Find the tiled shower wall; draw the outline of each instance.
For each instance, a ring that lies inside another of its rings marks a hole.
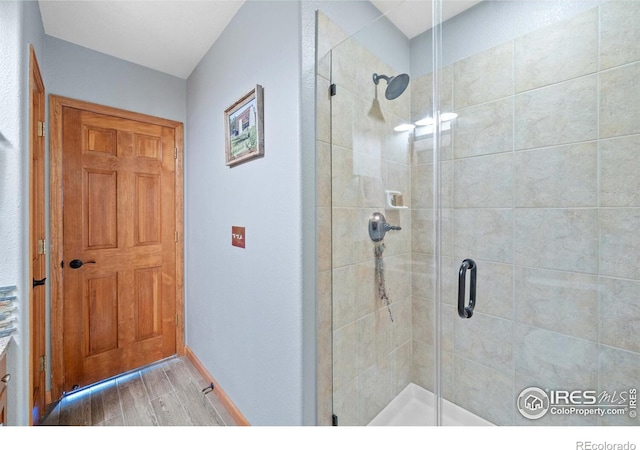
[[[640,232],[640,43],[640,3],[612,1],[442,68],[441,111],[456,111],[460,116],[443,136],[441,166],[443,322],[442,387],[445,397],[492,422],[503,425],[639,425],[627,416],[591,417],[548,415],[536,421],[525,420],[515,409],[515,399],[524,388],[623,390],[640,386]],[[347,38],[320,13],[317,118],[318,190],[319,424],[329,424],[332,411],[339,415],[341,424],[365,424],[409,380],[433,390],[434,267],[431,139],[416,140],[406,148],[406,134],[392,133],[393,122],[406,116],[399,104],[385,104],[379,87],[380,110],[374,109],[371,73],[385,67],[350,39],[334,52],[334,81],[339,81],[332,119],[328,91],[331,72],[329,50]],[[372,250],[366,231],[368,216],[377,209],[386,214],[389,222],[403,226],[403,232],[388,235],[385,255],[396,322],[391,324],[375,299]],[[478,303],[473,319],[458,319],[455,309],[458,265],[469,256],[479,262]],[[414,77],[402,100],[411,99],[411,117],[413,121],[431,113],[431,76]],[[401,190],[410,210],[384,212],[383,189]]]
[[[523,418],[515,409],[515,399],[524,388],[623,390],[640,385],[640,176],[640,4],[633,2],[605,2],[598,7],[457,62],[442,70],[442,111],[453,110],[459,114],[451,135],[446,135],[441,162],[443,221],[442,245],[443,265],[443,393],[448,399],[499,425],[557,425],[640,424],[629,416],[589,417],[548,415],[536,422]],[[455,309],[458,265],[469,256],[478,262],[478,298],[475,316],[469,320],[458,319]],[[429,249],[422,255],[413,254],[414,266],[414,320],[433,322],[433,298],[419,296],[415,280],[430,281]],[[420,185],[431,183],[430,140],[415,142],[413,171],[414,207]],[[431,102],[429,91],[412,91],[413,118],[420,117]],[[433,355],[429,332],[425,340],[414,332],[414,345]],[[421,385],[432,386],[429,371],[419,370]],[[429,204],[412,214],[433,217]],[[417,85],[430,85],[431,75],[426,75]]]
[[[372,79],[373,73],[392,75],[398,72],[380,60],[354,39],[350,39],[324,16],[319,14],[319,41],[326,44],[318,51],[321,56],[318,68],[318,171],[319,287],[321,298],[321,345],[328,349],[332,340],[333,354],[331,358],[319,351],[326,364],[331,360],[332,379],[333,413],[338,416],[340,425],[366,425],[410,381],[411,363],[411,342],[410,179],[410,155],[408,138],[393,132],[395,125],[410,120],[410,91],[392,102],[384,99],[385,81],[376,86]],[[382,212],[389,223],[400,226],[403,230],[386,233],[383,257],[387,292],[391,302],[391,317],[377,290],[375,271],[374,245],[368,234],[369,217],[375,212]],[[403,192],[405,209],[385,209],[385,189]],[[330,81],[336,84],[337,92],[330,103],[328,95]],[[329,382],[321,387],[322,393],[329,393]]]

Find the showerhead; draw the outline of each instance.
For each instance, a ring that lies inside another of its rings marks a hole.
[[[405,74],[401,74],[396,76],[390,77],[384,75],[380,75],[374,72],[373,76],[373,80],[376,85],[378,85],[380,79],[385,79],[387,82],[387,87],[385,93],[385,99],[392,100],[398,98],[405,90],[409,83],[410,79],[409,75]]]

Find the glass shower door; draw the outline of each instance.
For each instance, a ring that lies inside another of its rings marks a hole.
[[[483,419],[497,425],[639,425],[635,400],[640,381],[640,159],[637,152],[640,147],[640,3],[629,1],[579,2],[531,2],[483,1],[436,28],[436,71],[424,76],[435,78],[435,111],[441,118],[435,153],[438,237],[437,259],[440,342],[437,358],[442,400],[441,424],[461,424],[456,415],[463,410],[467,420]],[[458,315],[460,286],[470,289],[471,271],[460,266],[470,258],[477,266],[476,305],[471,318]]]
[[[318,211],[331,226],[322,239],[330,243],[330,260],[321,276],[331,282],[331,394],[333,421],[334,425],[434,425],[433,393],[418,413],[410,409],[416,397],[422,402],[433,381],[433,328],[426,323],[433,314],[434,296],[427,286],[433,278],[433,264],[426,261],[431,245],[423,240],[427,227],[433,227],[431,189],[423,182],[418,183],[430,193],[413,198],[412,177],[417,176],[410,130],[395,127],[411,122],[412,94],[418,87],[427,93],[431,88],[427,81],[417,82],[411,79],[411,42],[384,16],[350,37],[326,16],[318,14],[319,47],[318,82],[319,100],[328,106],[318,114],[327,114],[329,126],[319,130],[328,140],[317,144],[326,171],[318,175],[325,192],[320,199],[326,206]],[[424,159],[430,150],[425,145],[417,156]]]

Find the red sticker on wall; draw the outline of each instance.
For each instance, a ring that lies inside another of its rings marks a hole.
[[[237,247],[244,248],[245,248],[245,227],[232,226],[232,245]]]

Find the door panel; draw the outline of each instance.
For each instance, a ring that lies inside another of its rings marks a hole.
[[[142,174],[138,173],[134,175],[136,180],[135,185],[136,189],[135,196],[135,210],[134,241],[136,245],[157,244],[160,240],[160,222],[158,219],[160,212],[160,180],[158,176],[153,174]]]
[[[118,299],[118,273],[113,273],[108,276],[103,276],[85,280],[84,298],[85,324],[85,333],[87,346],[85,350],[87,356],[118,348],[118,313],[117,309]]]
[[[86,194],[84,200],[85,204],[83,214],[85,218],[84,224],[86,228],[84,232],[86,239],[85,248],[92,249],[117,248],[117,171],[102,171],[94,169],[85,170],[83,190]]]
[[[174,150],[176,146],[174,130],[163,126],[67,107],[62,109],[64,162],[63,166],[64,268],[64,391],[84,386],[169,356],[176,352],[176,312],[175,169]],[[71,267],[71,260],[83,261],[78,268]]]

